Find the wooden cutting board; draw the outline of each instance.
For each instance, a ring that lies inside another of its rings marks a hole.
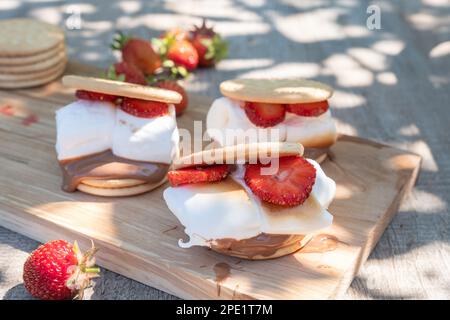
[[[183,298],[240,299],[326,299],[339,297],[346,290],[396,212],[403,197],[413,185],[419,171],[420,156],[356,137],[342,136],[331,149],[329,157],[322,165],[325,172],[337,182],[337,195],[329,210],[334,216],[333,226],[320,232],[333,243],[334,250],[310,252],[304,251],[279,259],[263,261],[249,261],[223,256],[204,248],[180,249],[177,244],[179,238],[185,238],[183,228],[167,208],[162,198],[165,185],[149,193],[137,197],[109,199],[86,195],[79,192],[71,194],[60,191],[61,177],[54,150],[55,134],[54,110],[74,100],[73,90],[62,88],[58,81],[43,88],[0,92],[0,225],[42,242],[58,238],[78,240],[85,249],[92,238],[100,250],[98,254],[98,264],[110,270]],[[179,119],[179,127],[191,128],[193,119],[203,120],[212,99],[191,95],[189,111]],[[93,68],[71,63],[67,73],[92,74]]]

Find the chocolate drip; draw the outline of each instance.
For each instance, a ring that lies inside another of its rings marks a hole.
[[[144,181],[147,183],[156,183],[162,181],[167,173],[169,165],[165,164],[140,161],[136,161],[115,156],[110,150],[74,159],[60,161],[60,166],[63,173],[63,190],[67,192],[74,192],[79,184],[85,179],[96,179],[100,180],[119,179],[134,179]]]
[[[215,273],[216,277],[215,282],[216,280],[217,290],[217,296],[220,296],[221,290],[221,284],[225,279],[229,277],[231,273],[230,270],[231,270],[230,266],[226,263],[220,262],[222,263],[219,263],[215,264],[213,269]]]
[[[277,251],[284,248],[293,247],[299,249],[301,246],[300,242],[305,237],[301,235],[282,235],[261,233],[257,236],[247,239],[239,240],[228,238],[216,240],[211,244],[211,248],[216,251],[226,254],[248,259],[252,259],[256,257],[265,257],[269,258],[277,253]]]

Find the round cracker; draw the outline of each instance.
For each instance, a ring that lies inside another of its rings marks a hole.
[[[139,85],[130,83],[98,78],[69,75],[68,76],[64,76],[62,80],[64,85],[79,89],[98,92],[108,94],[153,101],[157,101],[167,103],[172,103],[176,104],[181,101],[182,97],[178,92],[154,87]]]
[[[66,52],[64,43],[62,43],[55,48],[41,53],[28,56],[18,57],[0,57],[0,66],[23,66],[41,62],[50,58],[62,52]]]
[[[259,159],[264,158],[289,156],[298,155],[303,155],[304,148],[300,143],[288,142],[259,142],[257,143],[241,144],[223,147],[215,147],[175,159],[172,165],[174,169],[179,169],[196,165],[209,164],[227,164],[255,162]]]
[[[4,65],[0,65],[0,74],[28,74],[38,72],[44,72],[50,70],[55,67],[67,60],[66,51],[58,51],[54,55],[43,61],[38,62],[30,64],[20,65],[12,65],[8,66]]]
[[[137,186],[139,185],[146,184],[146,181],[134,179],[112,179],[108,180],[92,179],[85,179],[81,182],[85,185],[98,188],[125,188]]]
[[[0,57],[10,57],[27,56],[46,51],[56,47],[61,43],[64,42],[64,33],[62,29],[57,26],[33,19],[25,18],[18,18],[14,19],[6,19],[0,21]]]
[[[258,254],[249,256],[248,254],[249,250],[251,252],[252,247],[241,246],[240,250],[226,249],[221,248],[211,243],[211,248],[212,250],[222,254],[248,260],[265,260],[272,259],[280,257],[291,254],[296,252],[302,248],[310,241],[311,237],[310,235],[305,236],[303,235],[291,235],[291,240],[287,243],[281,242],[275,246],[272,244],[264,251],[262,251]],[[263,243],[258,245],[259,247],[263,247]]]
[[[21,74],[23,73],[17,74],[10,74],[0,73],[0,81],[5,82],[9,81],[16,82],[34,80],[45,78],[54,74],[57,74],[62,69],[64,69],[68,59],[64,59],[52,67],[46,69],[42,71],[28,72],[30,73]]]
[[[236,79],[224,81],[220,85],[220,90],[224,96],[237,100],[244,101],[268,103],[286,104],[301,103],[307,103],[321,101],[329,99],[333,93],[333,89],[325,84],[315,81],[303,79],[280,79],[275,78],[271,79]]]
[[[27,88],[39,86],[46,84],[56,79],[62,75],[64,73],[65,69],[65,64],[63,67],[58,70],[54,73],[42,78],[25,80],[15,82],[13,81],[0,81],[0,88],[9,89],[14,89]]]
[[[77,188],[78,190],[91,195],[107,197],[124,197],[138,195],[152,190],[156,188],[165,182],[165,179],[157,183],[147,183],[139,185],[133,187],[117,188],[99,188],[86,185],[83,183],[79,184]]]

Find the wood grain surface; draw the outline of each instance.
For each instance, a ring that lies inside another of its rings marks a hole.
[[[0,225],[42,242],[59,237],[86,245],[91,238],[99,248],[98,263],[108,269],[183,298],[238,299],[324,299],[335,298],[345,292],[356,274],[399,207],[400,201],[416,179],[420,162],[420,156],[356,137],[342,136],[330,150],[329,157],[322,165],[324,171],[337,182],[337,195],[329,209],[334,216],[333,226],[319,232],[338,239],[335,249],[327,252],[301,252],[279,259],[264,261],[248,261],[224,256],[200,247],[187,250],[178,247],[178,239],[185,238],[183,227],[169,211],[162,197],[166,184],[149,193],[134,197],[110,199],[86,195],[80,192],[66,193],[61,190],[61,176],[54,149],[55,126],[53,113],[58,107],[74,100],[73,89],[65,89],[58,83],[53,83],[44,88],[13,93],[1,91],[0,105],[11,114],[0,118],[2,137],[0,142],[2,175],[0,179]],[[190,95],[190,109],[178,121],[179,127],[191,129],[194,120],[204,120],[211,99]],[[229,276],[219,282],[216,267],[225,264],[230,270]],[[79,74],[85,68],[73,63],[67,72]]]
[[[230,56],[214,69],[199,69],[185,84],[190,92],[215,97],[219,96],[218,85],[221,81],[239,76],[259,75],[300,76],[320,80],[334,87],[337,91],[331,101],[334,116],[337,120],[339,132],[375,140],[420,154],[423,159],[421,171],[417,184],[405,201],[343,298],[348,299],[450,299],[450,215],[449,211],[450,191],[450,137],[448,133],[450,90],[450,62],[449,45],[450,7],[447,0],[398,0],[392,1],[350,0],[293,1],[289,0],[267,1],[228,0],[224,1],[155,1],[150,2],[97,0],[86,3],[71,1],[50,3],[40,2],[10,1],[0,4],[0,18],[31,16],[64,26],[67,20],[66,5],[72,3],[79,5],[83,22],[81,30],[65,30],[70,57],[105,68],[117,58],[107,49],[114,31],[119,29],[142,36],[158,36],[164,29],[179,25],[184,27],[206,16],[230,42]],[[21,268],[29,252],[39,243],[0,227],[0,297],[7,299],[30,299],[22,286]],[[103,278],[86,296],[93,299],[173,299],[173,296],[103,269]],[[381,29],[370,30],[366,28],[367,10],[370,5],[378,5],[381,9]]]

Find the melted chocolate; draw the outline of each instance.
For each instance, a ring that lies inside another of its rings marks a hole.
[[[235,256],[248,259],[252,259],[256,257],[265,257],[269,258],[277,253],[277,251],[283,248],[298,245],[300,248],[300,243],[304,236],[300,235],[282,235],[261,233],[257,236],[247,239],[239,240],[228,238],[216,240],[211,244],[211,248],[216,251],[229,255]]]
[[[213,269],[215,273],[216,277],[215,282],[216,280],[217,288],[217,295],[220,296],[221,288],[221,284],[225,279],[229,277],[231,273],[230,270],[231,270],[230,266],[226,263],[221,262],[214,265]]]
[[[168,164],[164,164],[132,160],[115,156],[110,150],[74,159],[60,161],[60,166],[63,173],[63,190],[67,192],[72,192],[76,191],[78,185],[85,179],[96,179],[100,180],[119,179],[134,179],[144,181],[148,183],[156,183],[162,181],[167,173],[169,166]]]

